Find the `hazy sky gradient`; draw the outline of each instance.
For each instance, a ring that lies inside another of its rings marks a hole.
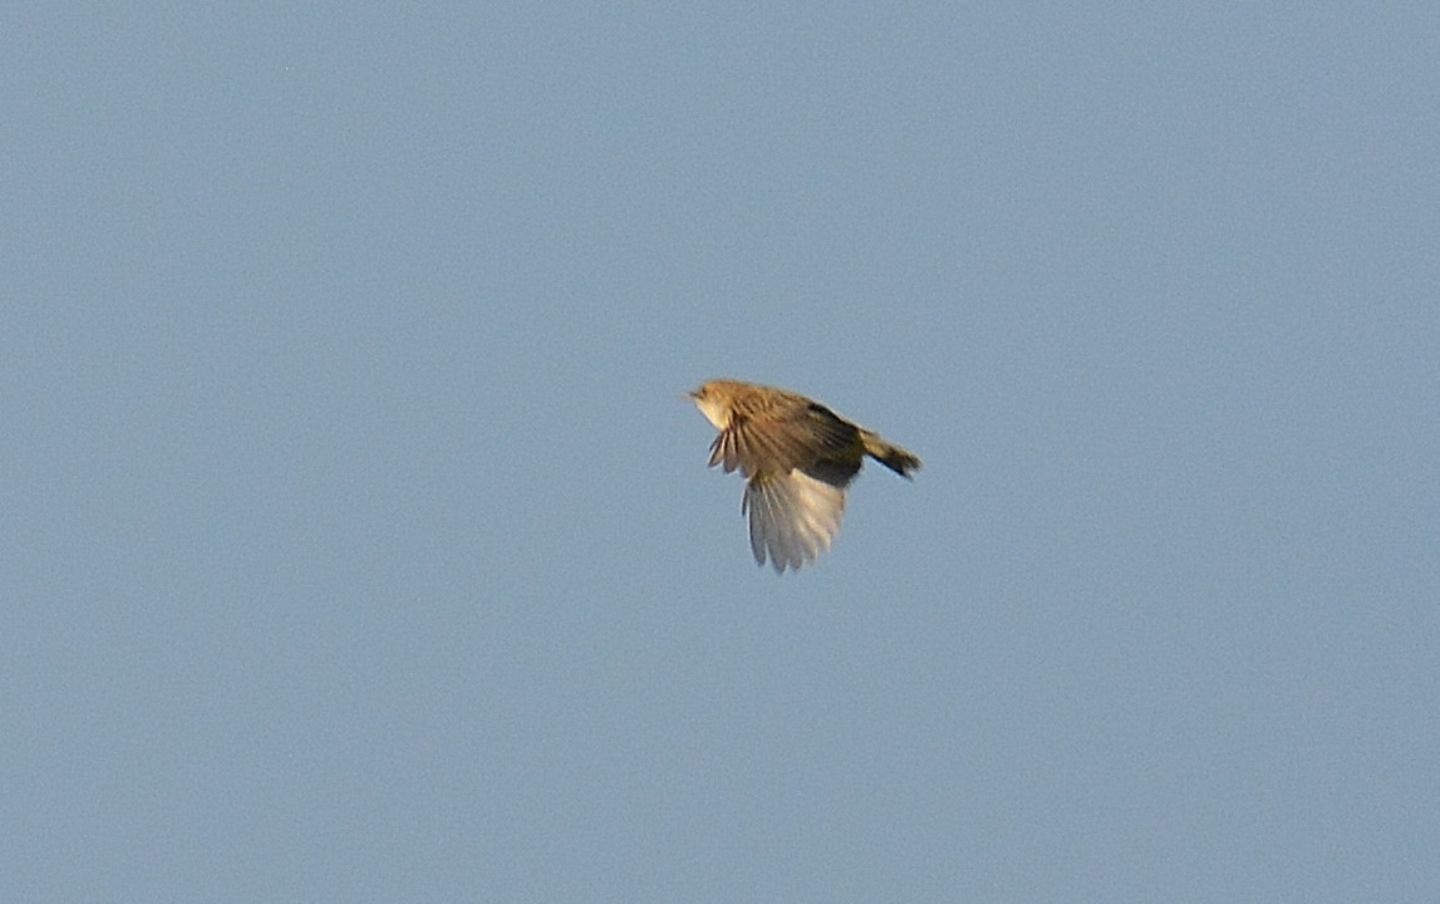
[[[1402,3],[1146,4],[511,5],[249,4],[232,8],[158,2],[17,9],[0,32],[0,532],[0,898],[16,901],[1414,902],[1440,899],[1440,63],[1440,6]],[[913,484],[871,468],[853,486],[843,534],[816,567],[780,578],[753,565],[739,508],[742,482],[704,467],[712,431],[681,393],[717,375],[776,383],[816,397],[926,459]]]

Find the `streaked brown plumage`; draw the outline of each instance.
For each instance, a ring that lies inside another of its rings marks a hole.
[[[845,503],[845,491],[867,455],[904,477],[922,465],[917,456],[846,420],[808,398],[781,389],[728,380],[714,380],[688,395],[719,432],[711,447],[710,466],[721,465],[726,473],[739,469],[748,480],[741,511],[748,515],[752,551],[757,562],[763,566],[768,558],[777,572],[800,567],[824,552],[838,532]]]

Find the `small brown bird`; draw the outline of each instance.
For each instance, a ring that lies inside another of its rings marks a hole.
[[[756,562],[763,566],[768,557],[778,574],[790,567],[798,569],[827,549],[839,530],[845,502],[845,489],[859,470],[866,454],[905,478],[922,464],[917,456],[840,417],[821,404],[782,389],[728,380],[713,380],[688,395],[720,433],[712,443],[709,466],[722,465],[726,474],[739,468],[748,481],[742,504],[742,514],[748,513],[751,546]]]

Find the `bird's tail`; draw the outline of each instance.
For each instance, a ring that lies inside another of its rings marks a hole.
[[[921,466],[921,460],[912,453],[881,438],[878,434],[862,429],[861,434],[865,453],[872,457],[901,476],[908,478],[910,470],[918,470]]]

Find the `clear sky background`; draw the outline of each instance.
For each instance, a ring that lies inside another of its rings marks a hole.
[[[1440,891],[1440,6],[1425,3],[999,4],[692,5],[50,4],[12,10],[0,35],[0,533],[0,897],[7,901],[1434,902]],[[712,429],[680,394],[715,375],[780,384],[816,397],[925,458],[913,484],[871,467],[853,487],[844,532],[816,567],[779,578],[750,559],[737,477],[705,469]]]

